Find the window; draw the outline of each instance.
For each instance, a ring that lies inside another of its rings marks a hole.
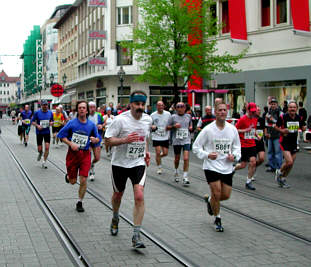
[[[86,98],[89,100],[93,100],[94,96],[94,91],[93,90],[91,91],[87,91],[86,94]]]
[[[96,97],[106,97],[106,88],[99,88],[101,89],[97,89],[96,92]]]
[[[129,7],[118,7],[117,10],[117,25],[125,25],[132,24],[133,19],[132,18],[132,6],[127,6]]]
[[[261,0],[261,25],[262,27],[269,26],[270,26],[270,0]]]
[[[80,92],[79,94],[78,92],[78,100],[84,100],[85,98],[85,93],[84,92]]]
[[[125,65],[131,65],[133,64],[132,59],[132,55],[128,50],[127,48],[122,48],[121,43],[119,42],[117,42],[117,64],[118,66]],[[127,42],[131,42],[133,41],[129,41]]]
[[[228,33],[230,32],[229,15],[228,1],[224,1],[222,2],[221,3],[221,11],[222,19],[221,17],[222,25],[222,33]]]
[[[277,0],[276,3],[276,24],[286,23],[287,21],[287,0]]]
[[[122,105],[127,105],[129,102],[130,98],[131,88],[127,86],[123,86],[122,91],[120,86],[119,88],[118,86],[118,103],[120,103]]]

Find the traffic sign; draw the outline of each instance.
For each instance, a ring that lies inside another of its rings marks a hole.
[[[51,94],[55,97],[59,97],[63,95],[64,91],[63,87],[59,84],[53,84],[51,88]]]

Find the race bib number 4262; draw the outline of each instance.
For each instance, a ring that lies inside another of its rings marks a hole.
[[[146,143],[144,142],[134,142],[129,144],[128,143],[126,157],[130,159],[132,159],[143,158],[145,155],[145,149]]]
[[[86,135],[79,134],[75,133],[73,133],[71,141],[76,144],[81,148],[79,149],[84,149],[87,144],[88,140],[88,136]]]

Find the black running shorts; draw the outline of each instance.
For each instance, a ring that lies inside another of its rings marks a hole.
[[[256,146],[253,147],[241,148],[241,161],[244,162],[248,162],[251,157],[256,157],[257,155],[257,153]]]
[[[282,151],[288,151],[292,154],[294,154],[298,152],[297,143],[291,143],[281,142],[280,145]]]
[[[219,180],[225,184],[232,187],[232,183],[233,173],[228,174],[224,174],[209,170],[204,170],[206,179],[208,183],[219,181]]]
[[[45,143],[50,143],[50,134],[37,134],[36,138],[37,140],[37,145],[40,146],[42,145],[43,139]]]
[[[136,184],[139,184],[143,186],[145,185],[146,173],[146,169],[144,165],[138,166],[131,168],[126,168],[112,165],[112,181],[114,192],[122,192],[125,190],[126,186],[127,179],[130,178],[131,181],[133,186]]]
[[[169,148],[169,140],[163,140],[161,141],[157,140],[153,140],[153,147],[161,146],[162,147]]]
[[[265,148],[264,141],[262,140],[255,140],[256,144],[256,150],[257,154],[260,152],[265,152]]]

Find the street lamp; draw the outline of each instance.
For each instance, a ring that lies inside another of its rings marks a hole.
[[[120,89],[120,94],[122,97],[123,93],[123,85],[125,73],[125,71],[124,71],[122,66],[120,66],[120,68],[118,72],[117,73],[118,76],[120,81],[120,86],[121,84]],[[122,105],[121,101],[121,97],[120,100],[120,102]]]
[[[65,86],[67,78],[66,74],[64,73],[63,77],[62,75],[63,83],[64,91],[65,93]]]

